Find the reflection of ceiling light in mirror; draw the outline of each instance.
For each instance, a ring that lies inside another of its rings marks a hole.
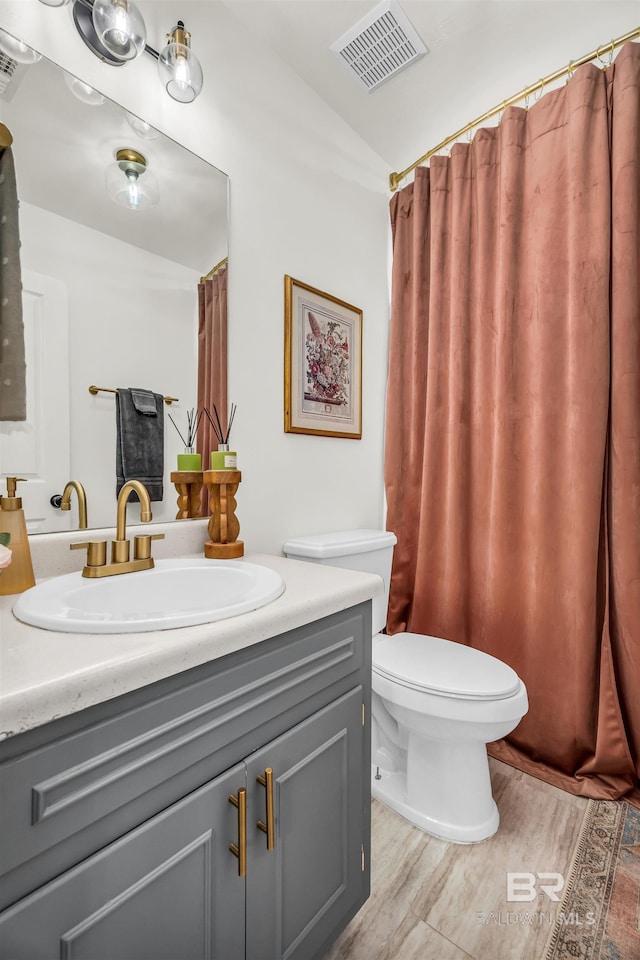
[[[159,75],[169,95],[175,100],[185,103],[192,102],[200,93],[203,83],[203,75],[201,65],[190,47],[191,35],[185,31],[183,22],[179,21],[168,37],[168,43],[159,54],[158,65]]]
[[[18,63],[27,64],[33,64],[37,62],[41,59],[41,54],[34,50],[23,42],[15,38],[3,30],[0,30],[0,50]]]
[[[146,158],[137,151],[129,148],[124,148],[117,151],[116,156],[116,162],[107,167],[105,184],[107,193],[114,201],[133,210],[157,204],[159,199],[159,189],[157,181],[153,173],[148,170]]]
[[[127,111],[125,111],[125,116],[129,125],[136,134],[141,138],[147,140],[155,139],[158,135],[158,131],[147,122]]]
[[[129,0],[94,0],[92,14],[93,25],[99,40],[113,56],[122,61],[126,61],[134,59],[144,51],[146,43],[146,28],[142,16],[134,3]]]
[[[90,106],[102,106],[105,102],[106,98],[92,87],[75,77],[65,72],[64,76],[66,84],[77,99]]]

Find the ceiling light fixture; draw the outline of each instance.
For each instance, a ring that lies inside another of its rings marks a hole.
[[[117,151],[115,156],[116,162],[109,165],[106,171],[106,190],[109,196],[116,202],[133,210],[139,209],[157,204],[159,199],[159,188],[154,174],[148,170],[147,161],[144,155],[131,148],[122,148]]]
[[[191,36],[185,29],[183,21],[179,21],[167,37],[168,43],[160,54],[146,43],[146,29],[143,17],[132,0],[73,0],[73,21],[78,32],[89,49],[103,62],[113,66],[121,66],[146,52],[158,61],[158,69],[161,80],[168,94],[176,101],[186,103],[193,102],[199,94],[203,85],[203,74],[201,65],[191,48]],[[39,0],[47,6],[64,6],[69,0]]]

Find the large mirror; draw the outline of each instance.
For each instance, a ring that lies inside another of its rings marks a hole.
[[[168,414],[185,434],[188,411],[197,406],[198,283],[228,256],[228,178],[222,172],[69,75],[44,57],[32,65],[7,64],[0,54],[0,120],[11,130],[19,200],[24,319],[27,354],[27,422],[0,424],[0,474],[28,478],[20,490],[31,534],[78,527],[78,510],[74,495],[69,513],[54,508],[49,502],[73,478],[86,487],[89,527],[115,525],[116,487],[116,422],[114,389],[132,386],[177,399],[164,407],[164,499],[152,504],[155,521],[176,518],[176,491],[169,477],[184,446]],[[115,160],[123,150],[142,156],[146,164],[137,184],[157,191],[157,204],[135,208],[116,201],[106,185],[121,180],[122,190],[134,179]],[[139,506],[130,503],[129,520],[136,522]],[[92,395],[89,386],[106,388]]]

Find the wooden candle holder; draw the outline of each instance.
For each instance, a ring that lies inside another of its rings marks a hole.
[[[203,484],[203,471],[175,471],[170,474],[171,480],[174,484],[178,493],[177,503],[178,507],[177,519],[201,518],[201,492]]]
[[[208,528],[210,540],[205,543],[204,556],[210,559],[234,559],[244,555],[244,543],[237,539],[240,528],[235,512],[237,506],[235,495],[242,478],[241,472],[236,470],[206,470],[204,474],[204,481],[209,492],[209,500],[210,518]]]

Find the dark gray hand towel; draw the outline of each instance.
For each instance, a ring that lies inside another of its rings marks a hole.
[[[24,326],[23,322],[19,227],[19,211],[14,164],[11,147],[0,151],[0,215],[3,226],[0,232],[0,259],[2,266],[0,277],[0,421],[26,421],[26,374]]]
[[[131,388],[119,388],[116,393],[116,410],[117,432],[116,459],[117,495],[126,481],[137,478],[145,485],[152,501],[161,501],[163,496],[164,452],[164,411],[163,396],[146,390]],[[130,500],[137,500],[137,494],[132,494]]]

